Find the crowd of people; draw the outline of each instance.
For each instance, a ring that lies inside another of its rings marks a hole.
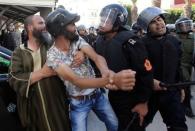
[[[195,53],[193,21],[189,18],[183,17],[179,18],[175,23],[175,30],[170,30],[166,23],[165,11],[157,7],[149,7],[143,10],[139,15],[136,23],[132,24],[131,29],[127,24],[128,11],[122,5],[116,4],[110,4],[101,9],[100,15],[100,22],[98,28],[91,27],[87,30],[84,25],[76,25],[80,18],[79,14],[74,14],[63,8],[58,8],[50,13],[45,20],[40,15],[33,15],[26,18],[24,22],[24,31],[20,43],[14,39],[16,43],[6,45],[9,42],[3,42],[9,50],[13,50],[9,72],[9,83],[11,88],[16,92],[17,100],[17,109],[20,121],[24,131],[87,131],[87,118],[90,111],[93,111],[97,116],[105,125],[108,131],[145,131],[147,126],[152,122],[157,111],[159,111],[168,131],[188,131],[185,116],[194,117],[193,111],[190,102],[192,97],[189,84],[183,87],[178,86],[167,86],[182,82],[188,82],[194,80],[192,76],[194,72],[195,60]]]

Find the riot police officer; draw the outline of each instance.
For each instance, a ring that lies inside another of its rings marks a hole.
[[[144,36],[145,33],[141,26],[136,23],[138,22],[134,23],[133,23],[131,28],[134,33],[139,37],[140,37],[140,38]]]
[[[190,19],[185,17],[181,17],[183,18],[180,18],[175,22],[177,37],[181,40],[182,44],[182,52],[181,65],[183,80],[186,81],[190,81],[191,79],[192,70],[193,64],[192,66],[193,62],[194,44],[194,41],[193,34],[191,33],[193,29],[193,21]],[[190,101],[192,96],[191,95],[191,91],[189,87],[187,87],[184,89],[185,95],[184,95],[185,97],[183,103],[185,107],[185,111],[187,116],[189,117],[193,117],[195,116],[193,113]]]
[[[77,27],[77,31],[80,36],[88,43],[89,40],[88,39],[87,35],[88,35],[85,25],[80,25]]]
[[[119,124],[119,131],[123,131],[124,129],[128,130],[135,131],[142,131],[146,130],[141,126],[144,118],[147,112],[147,102],[151,93],[151,88],[153,83],[152,78],[152,74],[151,72],[152,68],[148,59],[147,58],[147,54],[144,45],[134,33],[126,29],[127,18],[128,14],[127,10],[122,6],[117,4],[111,4],[106,6],[101,10],[100,15],[100,23],[98,28],[98,32],[99,36],[98,36],[94,47],[97,53],[103,56],[106,60],[109,68],[115,72],[118,72],[124,69],[131,69],[136,71],[136,81],[134,89],[130,92],[124,91],[112,91],[110,90],[108,95],[111,104],[118,118]],[[128,123],[132,120],[133,116],[133,112],[138,112],[139,116],[128,129]]]
[[[181,104],[180,99],[180,90],[176,88],[167,89],[163,88],[159,85],[160,82],[169,83],[176,83],[180,80],[179,75],[181,52],[180,45],[181,43],[172,35],[167,34],[164,15],[166,12],[157,7],[148,7],[142,11],[139,15],[137,20],[138,24],[142,26],[147,33],[143,40],[145,45],[148,52],[149,59],[153,67],[154,83],[154,91],[152,96],[149,102],[149,111],[145,119],[147,124],[152,121],[153,118],[157,111],[159,110],[163,119],[163,121],[166,125],[168,131],[187,131],[187,126],[185,123],[185,117],[184,110]]]

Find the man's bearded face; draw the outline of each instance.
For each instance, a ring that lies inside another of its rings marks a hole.
[[[79,35],[75,32],[77,31],[74,32],[66,31],[64,33],[64,37],[70,40],[71,41],[77,41],[79,39]]]

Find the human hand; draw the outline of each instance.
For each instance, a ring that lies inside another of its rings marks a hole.
[[[83,52],[79,51],[77,51],[74,56],[73,61],[71,66],[73,67],[77,67],[81,65],[84,61],[85,57]]]
[[[41,69],[42,70],[40,70],[44,78],[47,77],[48,77],[56,75],[56,72],[45,64]]]
[[[153,90],[158,91],[167,90],[167,88],[163,87],[160,86],[160,81],[155,79],[152,81],[154,81],[154,85]]]
[[[110,70],[106,70],[108,71],[104,71],[102,74],[102,77],[108,77],[109,81],[109,83],[105,86],[107,89],[114,90],[118,90],[118,88],[114,83],[114,79],[113,81],[114,77],[114,74],[116,74],[112,71]]]
[[[140,103],[138,104],[130,111],[135,112],[139,114],[140,121],[139,125],[140,123],[140,126],[142,126],[144,119],[144,118],[148,112],[148,107],[147,103]]]
[[[123,70],[115,74],[113,78],[114,82],[114,83],[119,89],[124,90],[131,91],[135,85],[135,80],[136,82],[135,76],[136,72],[132,70],[128,69],[129,70]]]

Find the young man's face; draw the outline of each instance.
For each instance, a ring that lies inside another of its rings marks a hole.
[[[99,27],[98,28],[99,32],[108,32],[112,30],[113,26],[113,22],[111,20],[104,18],[106,17],[101,17]]]
[[[75,33],[76,31],[76,27],[75,23],[71,23],[66,26],[66,30],[72,33]]]
[[[164,35],[166,32],[166,26],[164,21],[162,17],[158,16],[154,18],[149,25],[148,30],[152,35],[159,36]]]
[[[76,31],[76,27],[75,23],[71,23],[67,25],[65,29],[66,31],[65,30],[66,34],[64,34],[64,37],[72,41],[77,41],[79,37]]]

